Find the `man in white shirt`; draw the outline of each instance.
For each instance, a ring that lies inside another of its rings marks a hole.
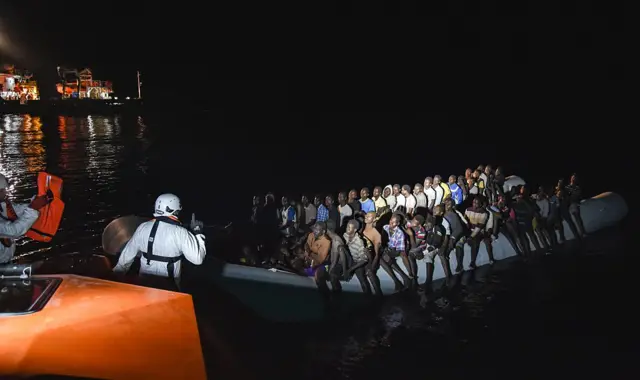
[[[435,206],[436,197],[436,193],[433,187],[433,178],[431,177],[426,177],[424,183],[424,191],[427,198],[427,208],[431,211],[432,211],[434,206]]]
[[[416,183],[414,187],[414,195],[416,199],[416,208],[426,208],[427,206],[427,198],[424,192],[423,185],[419,183]]]
[[[405,196],[401,193],[401,188],[399,184],[395,184],[393,187],[393,193],[396,199],[396,203],[393,209],[391,210],[394,212],[401,206],[406,208],[406,200]]]
[[[402,188],[402,195],[403,195],[405,199],[406,209],[406,215],[411,218],[414,214],[417,202],[415,197],[411,192],[411,188],[409,185],[405,184]]]

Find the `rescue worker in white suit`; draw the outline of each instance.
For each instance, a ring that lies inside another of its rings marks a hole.
[[[203,225],[201,221],[191,220],[190,231],[182,225],[178,219],[178,215],[182,208],[180,200],[175,194],[163,194],[158,197],[155,203],[154,219],[143,223],[138,227],[132,237],[125,246],[113,271],[119,273],[126,273],[136,258],[140,253],[140,275],[170,279],[175,285],[179,287],[181,271],[181,262],[183,258],[196,265],[201,265],[206,255],[205,238],[202,233]]]
[[[10,202],[7,196],[7,192],[9,185],[7,178],[0,172],[0,264],[8,263],[13,258],[16,249],[15,240],[25,235],[39,217],[38,210],[48,204],[47,196],[35,197],[30,204],[14,204]]]

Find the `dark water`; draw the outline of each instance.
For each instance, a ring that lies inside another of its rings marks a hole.
[[[596,376],[628,377],[639,351],[634,270],[637,264],[631,222],[593,236],[578,257],[572,252],[547,257],[537,266],[510,265],[510,270],[496,270],[464,288],[447,302],[439,300],[424,309],[413,296],[395,296],[347,320],[329,321],[317,326],[276,326],[257,319],[222,294],[207,316],[212,323],[202,334],[206,341],[209,372],[220,378],[253,378],[271,376],[282,378],[339,378],[350,379],[447,376],[515,377],[528,375],[537,377]],[[115,217],[136,213],[148,215],[159,192],[175,192],[182,197],[186,212],[194,212],[208,224],[243,219],[248,213],[251,194],[268,190],[293,192],[330,191],[344,187],[383,184],[401,180],[367,169],[337,173],[331,180],[316,180],[318,161],[288,160],[287,166],[293,173],[285,172],[277,151],[271,155],[256,153],[253,141],[224,138],[219,117],[213,114],[181,119],[154,117],[31,117],[27,115],[4,115],[0,129],[0,171],[12,180],[11,196],[16,200],[28,199],[35,191],[35,174],[42,169],[63,176],[65,183],[64,195],[67,206],[61,228],[52,245],[25,243],[19,250],[21,258],[51,256],[80,252],[101,252],[101,230]],[[540,180],[546,177],[529,169],[522,177]],[[217,138],[203,137],[202,128],[209,128]],[[593,191],[611,190],[608,183],[599,184]],[[418,181],[421,176],[414,175],[406,181]],[[554,183],[556,172],[547,179]]]

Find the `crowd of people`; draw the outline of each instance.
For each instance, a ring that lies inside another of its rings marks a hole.
[[[513,185],[507,182],[502,168],[480,165],[476,170],[467,169],[464,175],[451,175],[446,182],[438,174],[412,186],[398,184],[357,190],[338,193],[337,199],[332,195],[310,197],[303,195],[299,202],[284,196],[279,208],[272,193],[264,197],[254,196],[251,220],[255,230],[253,243],[244,247],[241,262],[250,265],[276,265],[306,276],[313,276],[321,292],[328,297],[342,288],[340,282],[356,275],[365,293],[382,295],[378,271],[381,266],[394,282],[396,290],[418,287],[429,292],[433,280],[434,260],[437,255],[443,267],[446,285],[455,274],[463,272],[464,245],[471,246],[470,269],[474,269],[481,245],[485,245],[490,265],[495,262],[492,245],[500,233],[505,236],[518,254],[525,260],[535,259],[542,253],[556,249],[565,242],[563,221],[567,222],[574,236],[580,239],[586,236],[580,213],[581,191],[576,174],[572,175],[567,186],[561,179],[550,194],[541,186],[532,196],[528,185]],[[425,259],[427,277],[421,285],[418,280],[417,261]],[[453,252],[458,266],[452,270],[448,260]],[[397,261],[400,256],[404,269]]]

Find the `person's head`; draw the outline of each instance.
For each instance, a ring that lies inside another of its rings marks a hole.
[[[419,183],[416,183],[414,186],[414,194],[419,194],[423,192],[423,184]]]
[[[253,206],[257,206],[261,204],[261,197],[259,195],[255,195],[253,196],[253,200],[252,202]]]
[[[497,176],[505,174],[504,173],[504,169],[500,166],[498,166],[495,171],[495,175]]]
[[[520,189],[519,193],[521,197],[525,198],[529,196],[529,191],[528,186],[524,185],[520,187]]]
[[[310,202],[309,198],[305,195],[303,195],[301,199],[301,201],[304,206],[308,206]]]
[[[458,176],[457,181],[457,182],[459,186],[465,186],[466,184],[465,177],[461,175],[462,176]]]
[[[9,185],[7,178],[2,174],[0,172],[0,201],[4,201],[6,198]]]
[[[394,184],[393,187],[393,194],[397,196],[398,195],[399,195],[401,190],[401,186],[398,184]]]
[[[443,202],[445,206],[445,210],[448,211],[449,211],[453,209],[454,203],[451,198],[445,198]]]
[[[164,216],[169,217],[177,217],[182,208],[180,200],[177,196],[173,194],[168,193],[161,195],[156,199],[154,213],[153,215],[156,217]]]
[[[425,221],[425,227],[427,230],[431,230],[434,227],[435,223],[434,219],[432,215],[428,215]]]
[[[409,196],[411,192],[411,188],[410,186],[405,184],[405,185],[402,186],[402,194],[405,196]]]
[[[370,194],[369,189],[368,187],[363,187],[360,192],[361,199],[364,200],[368,199]]]
[[[332,207],[335,202],[333,195],[327,195],[325,199],[325,205],[328,207]]]
[[[347,202],[347,193],[345,192],[340,192],[338,195],[338,201],[341,205],[345,205]]]
[[[493,174],[493,169],[491,165],[487,165],[484,169],[484,173],[488,176],[492,174]]]
[[[378,199],[382,193],[382,188],[379,186],[375,186],[373,190],[373,197],[376,199]]]
[[[433,178],[431,177],[426,177],[424,181],[424,188],[428,188],[427,189],[433,185]]]
[[[265,197],[265,204],[274,204],[275,202],[275,197],[273,193],[267,193]]]
[[[570,184],[575,185],[579,184],[578,183],[578,177],[576,173],[574,173],[570,178]]]
[[[481,164],[481,165],[478,166],[476,170],[480,171],[480,173],[483,173],[485,169],[485,166]]]
[[[538,199],[542,199],[546,198],[546,193],[543,186],[539,186],[537,194],[538,194]]]
[[[285,196],[284,195],[281,199],[282,208],[283,207],[285,208],[289,206],[289,199]]]
[[[475,197],[472,202],[473,208],[477,209],[481,208],[482,204],[480,197]]]
[[[392,231],[393,230],[399,226],[402,220],[402,216],[397,214],[393,214],[390,219],[389,222],[389,227]]]
[[[316,195],[314,198],[314,204],[317,208],[318,207],[322,204],[323,199],[320,195]]]
[[[442,216],[444,212],[443,207],[441,204],[439,205],[434,206],[433,211],[433,215],[436,216]]]
[[[355,236],[359,228],[359,222],[353,219],[351,220],[349,220],[346,227],[346,234],[351,237]]]
[[[392,194],[392,187],[385,187],[383,191],[383,197],[387,198],[388,197]]]
[[[418,228],[418,227],[423,225],[425,221],[425,218],[421,215],[416,215],[411,221],[411,226],[414,228]]]
[[[316,222],[312,227],[311,229],[313,234],[315,238],[318,238],[326,234],[327,228],[327,224],[324,222]]]
[[[436,185],[440,184],[442,179],[440,175],[435,175],[433,179],[435,185]]]
[[[471,168],[467,168],[465,171],[465,178],[468,178],[472,176],[473,170]]]
[[[472,177],[476,179],[480,178],[480,176],[482,172],[479,170],[475,170],[472,175]]]
[[[365,224],[367,224],[369,225],[375,222],[376,214],[376,213],[372,211],[367,213],[366,212],[364,219]]]
[[[457,177],[454,175],[450,175],[448,181],[449,184],[453,184],[457,182]]]
[[[470,189],[471,188],[475,186],[475,179],[472,177],[470,177],[466,179],[467,183],[467,185]]]
[[[349,192],[348,197],[348,201],[351,202],[355,201],[357,199],[358,195],[358,193],[356,189],[351,189]]]
[[[335,232],[337,225],[336,227],[336,222],[332,219],[328,219],[326,222],[326,227],[327,231]]]

